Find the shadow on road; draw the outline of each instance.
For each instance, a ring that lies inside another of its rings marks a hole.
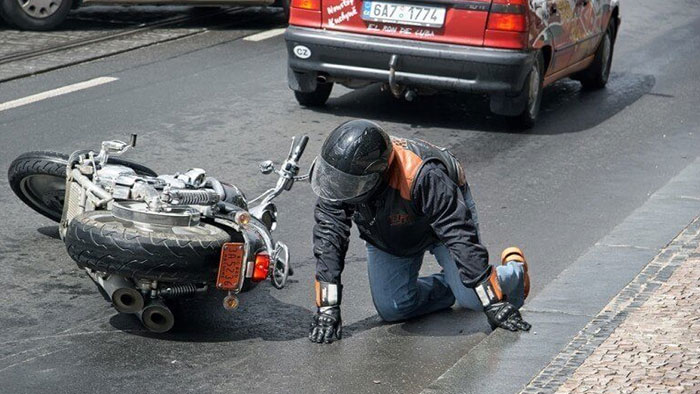
[[[263,283],[248,293],[240,294],[240,307],[233,311],[227,311],[221,306],[225,292],[210,290],[205,297],[187,300],[181,300],[175,305],[170,304],[175,316],[175,326],[170,332],[163,334],[156,334],[143,331],[143,328],[135,315],[116,314],[109,320],[112,326],[130,334],[164,340],[190,342],[226,342],[260,338],[266,341],[288,341],[308,336],[308,327],[312,311],[308,309],[280,301],[270,293],[276,290],[268,287],[269,283]]]
[[[172,307],[176,317],[175,327],[170,332],[163,334],[150,333],[143,328],[135,315],[116,314],[111,317],[109,322],[113,327],[129,334],[162,340],[184,342],[231,342],[259,338],[266,341],[289,341],[307,337],[313,310],[280,301],[271,295],[272,289],[267,289],[264,282],[257,288],[248,293],[241,294],[241,306],[236,311],[226,311],[222,306],[223,292],[211,291],[203,298],[182,301]],[[386,326],[389,334],[400,336],[424,336],[428,337],[466,335],[481,332],[490,332],[482,313],[467,311],[460,309],[448,309],[425,316],[398,323],[386,323],[375,314],[364,319],[343,326],[343,337],[347,338],[378,327]]]
[[[460,308],[449,309],[411,320],[393,326],[388,329],[389,333],[399,336],[418,336],[445,337],[461,335],[468,335],[481,332],[487,334],[491,331],[483,312],[470,311]]]
[[[37,229],[37,232],[47,237],[58,240],[60,239],[59,228],[59,226],[44,226],[46,227],[41,227]]]
[[[480,131],[548,135],[578,132],[594,127],[613,116],[651,91],[655,83],[654,76],[628,73],[613,73],[607,88],[599,91],[583,91],[579,82],[568,79],[562,80],[544,90],[540,119],[533,129],[525,131],[511,130],[504,118],[490,114],[488,98],[484,95],[448,94],[418,97],[413,103],[395,99],[387,92],[381,92],[379,85],[374,85],[348,93],[336,98],[330,99],[326,107],[318,110],[330,114],[408,124],[416,128],[432,127],[454,129],[471,129]]]

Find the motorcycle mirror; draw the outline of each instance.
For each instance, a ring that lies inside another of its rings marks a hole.
[[[274,165],[272,161],[271,160],[262,161],[259,165],[261,173],[266,175],[272,173],[274,170]]]

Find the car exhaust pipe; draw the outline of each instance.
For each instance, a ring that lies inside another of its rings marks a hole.
[[[155,299],[157,300],[150,300],[147,304],[138,314],[139,318],[144,326],[150,331],[157,333],[163,333],[169,331],[174,325],[175,320],[172,312],[162,301]]]
[[[130,281],[123,277],[116,275],[110,275],[103,277],[91,270],[86,269],[87,273],[94,282],[104,290],[112,303],[114,308],[119,312],[124,313],[137,313],[144,308],[144,298],[140,291],[137,290]]]

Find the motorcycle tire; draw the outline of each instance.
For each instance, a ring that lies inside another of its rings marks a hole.
[[[66,168],[69,156],[65,154],[51,151],[34,151],[25,153],[17,157],[11,164],[8,170],[8,178],[11,189],[24,203],[37,212],[58,223],[62,215],[65,191]],[[139,175],[156,177],[157,173],[145,166],[118,158],[109,158],[108,163],[122,165],[132,168]]]
[[[114,217],[110,211],[90,211],[77,216],[70,222],[64,240],[69,255],[80,267],[136,279],[145,279],[169,282],[213,282],[217,271],[221,248],[223,244],[230,241],[230,235],[224,230],[211,224],[201,223],[194,229],[178,227],[175,233],[172,228],[154,228],[147,230],[136,227],[130,222],[124,222]]]

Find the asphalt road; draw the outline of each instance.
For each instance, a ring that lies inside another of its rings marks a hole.
[[[394,135],[421,138],[451,149],[465,165],[479,211],[483,237],[495,261],[501,249],[512,244],[521,245],[529,257],[534,295],[646,200],[648,196],[696,159],[700,150],[700,60],[700,5],[693,1],[662,2],[643,0],[623,3],[623,25],[618,39],[609,88],[599,92],[581,92],[577,82],[564,80],[546,90],[541,121],[531,132],[509,132],[503,120],[490,116],[484,98],[458,95],[423,97],[411,103],[397,101],[372,86],[355,92],[337,87],[325,110],[299,108],[286,85],[285,52],[281,35],[257,42],[240,40],[256,27],[232,27],[0,84],[0,103],[105,75],[119,79],[111,83],[0,112],[0,168],[7,168],[14,157],[28,150],[47,149],[69,152],[81,148],[98,148],[100,141],[139,133],[139,147],[127,157],[147,164],[162,174],[201,166],[215,176],[235,183],[253,197],[275,181],[256,172],[259,160],[284,158],[292,135],[308,134],[311,139],[304,162],[308,164],[329,131],[344,120],[361,117],[376,120]],[[482,314],[457,309],[398,324],[382,324],[374,311],[367,282],[363,245],[355,236],[348,255],[343,312],[346,338],[330,346],[313,345],[305,338],[312,309],[313,258],[311,253],[312,191],[303,183],[277,201],[281,220],[277,237],[290,245],[296,273],[287,287],[280,292],[265,284],[241,297],[242,305],[235,313],[222,310],[219,297],[180,305],[175,331],[161,336],[145,332],[133,316],[119,316],[100,296],[94,286],[65,253],[54,224],[29,210],[12,194],[5,178],[0,183],[0,391],[10,393],[137,392],[420,392],[491,332]],[[278,15],[259,22],[262,30],[274,25]],[[425,271],[437,269],[428,260]]]

